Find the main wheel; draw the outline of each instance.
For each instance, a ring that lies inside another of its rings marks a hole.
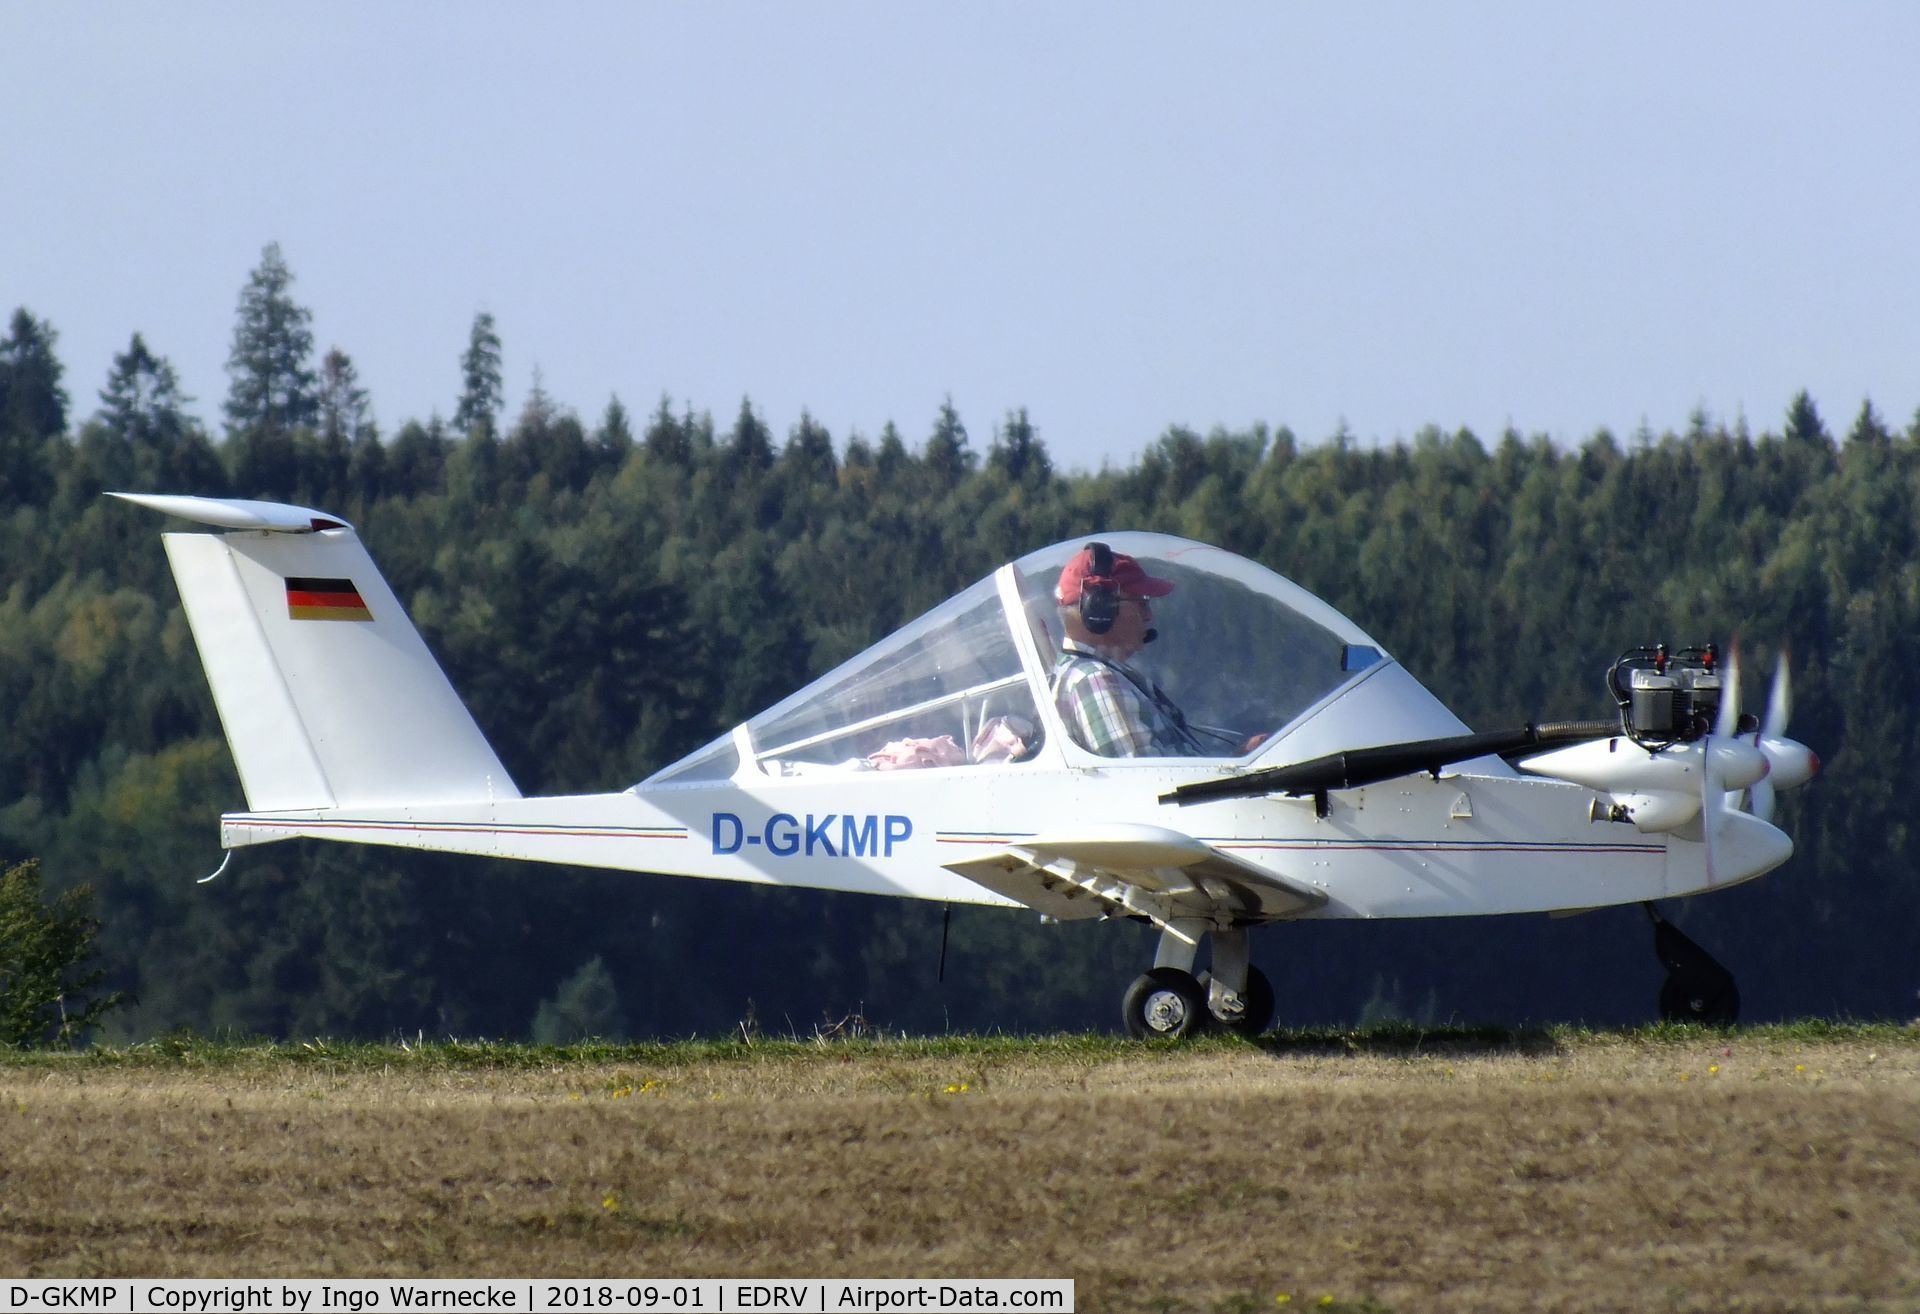
[[[1209,1010],[1209,1020],[1211,1025],[1221,1031],[1251,1039],[1264,1033],[1271,1023],[1275,1009],[1275,996],[1271,983],[1257,967],[1249,965],[1246,986],[1241,996],[1243,1004],[1241,1012],[1234,1018],[1224,1018]]]
[[[1152,969],[1135,980],[1123,998],[1123,1019],[1128,1033],[1136,1039],[1182,1039],[1194,1033],[1208,1015],[1205,993],[1192,974],[1175,968],[1162,967]]]

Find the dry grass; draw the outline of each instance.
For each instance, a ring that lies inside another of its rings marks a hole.
[[[1522,1045],[1473,1041],[1345,1047],[1336,1042],[1144,1050],[1099,1044],[701,1050],[667,1049],[550,1063],[417,1063],[395,1050],[336,1063],[277,1052],[218,1061],[38,1059],[0,1065],[0,1273],[18,1276],[995,1275],[1075,1278],[1082,1310],[1241,1310],[1320,1307],[1386,1310],[1920,1310],[1920,1034],[1888,1028],[1872,1033],[1547,1037]]]

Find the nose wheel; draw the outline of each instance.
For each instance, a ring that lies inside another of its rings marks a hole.
[[[1740,1007],[1739,991],[1732,974],[1701,947],[1664,919],[1650,903],[1645,906],[1654,926],[1654,951],[1668,971],[1659,995],[1659,1007],[1662,1020],[1730,1026],[1737,1021]]]

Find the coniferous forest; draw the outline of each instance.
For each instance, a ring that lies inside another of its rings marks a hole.
[[[1119,990],[1151,961],[1151,934],[1128,926],[1044,926],[1022,912],[956,908],[946,929],[938,905],[308,843],[244,850],[218,882],[217,816],[243,800],[150,514],[100,496],[108,488],[268,498],[324,508],[352,521],[526,793],[621,789],[787,693],[1013,556],[1065,538],[1136,527],[1209,540],[1267,563],[1351,615],[1476,729],[1610,715],[1603,673],[1629,645],[1738,639],[1753,708],[1782,649],[1793,654],[1793,734],[1821,754],[1824,773],[1781,801],[1797,856],[1761,881],[1664,911],[1737,974],[1747,1017],[1910,1017],[1920,1011],[1920,883],[1911,815],[1920,688],[1920,415],[1896,429],[1867,404],[1836,426],[1786,380],[1779,419],[1757,431],[1701,414],[1682,433],[1594,434],[1574,448],[1529,435],[1428,431],[1386,447],[1270,429],[1163,432],[1125,469],[1057,470],[1026,411],[966,421],[950,398],[901,428],[834,436],[803,412],[782,434],[748,400],[724,420],[664,396],[643,415],[613,399],[585,414],[536,387],[517,417],[502,413],[502,331],[484,313],[448,352],[448,412],[381,432],[347,353],[318,354],[286,260],[270,245],[238,299],[227,394],[216,424],[195,413],[161,345],[134,333],[103,381],[67,378],[54,321],[19,308],[0,342],[0,865],[39,857],[50,890],[91,884],[107,983],[139,1001],[110,1015],[103,1036],[135,1040],[174,1031],[271,1036],[670,1036],[750,1028],[801,1034],[852,1016],[889,1030],[1115,1028]],[[1650,1021],[1661,976],[1643,911],[1621,907],[1572,917],[1282,925],[1253,937],[1285,1024]]]

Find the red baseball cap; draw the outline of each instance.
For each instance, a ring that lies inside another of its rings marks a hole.
[[[1111,573],[1103,578],[1093,574],[1093,552],[1090,547],[1081,550],[1063,568],[1056,587],[1056,601],[1063,606],[1073,606],[1079,602],[1084,588],[1089,581],[1111,588],[1124,597],[1164,597],[1176,588],[1172,581],[1149,575],[1133,556],[1116,552],[1112,553]]]

